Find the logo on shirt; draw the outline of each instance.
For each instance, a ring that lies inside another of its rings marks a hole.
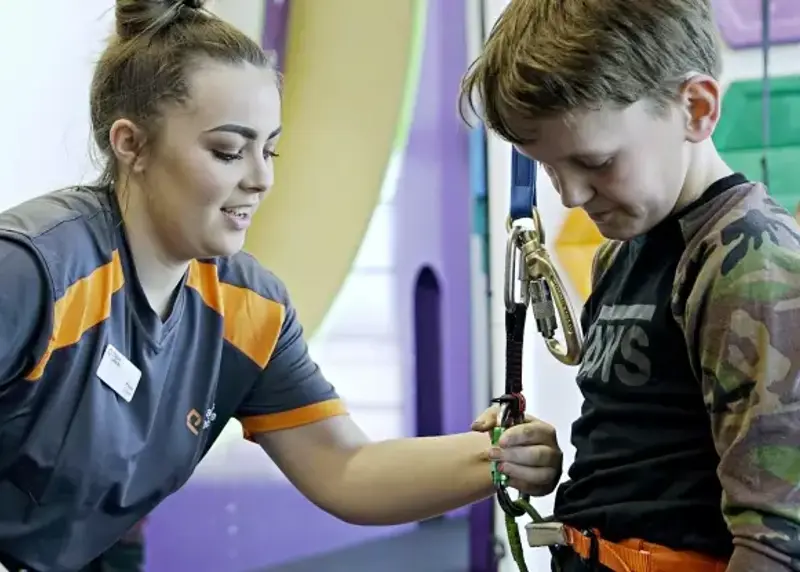
[[[650,377],[652,367],[650,358],[644,350],[650,346],[646,327],[652,320],[657,306],[648,304],[602,306],[597,319],[587,334],[584,357],[578,377],[579,381],[592,377],[598,378],[605,384],[613,377],[625,385],[636,387],[644,385]]]
[[[210,408],[206,410],[205,414],[201,415],[196,409],[192,409],[187,415],[186,420],[186,426],[194,435],[198,435],[201,430],[208,429],[216,419],[215,404],[213,404]]]

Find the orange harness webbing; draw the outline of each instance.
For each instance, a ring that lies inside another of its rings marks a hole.
[[[616,572],[725,572],[728,563],[700,553],[689,551],[678,551],[659,545],[636,539],[630,539],[615,543],[602,539],[596,530],[592,535],[584,534],[573,528],[564,526],[565,543],[582,558],[588,560],[593,558],[602,565]]]

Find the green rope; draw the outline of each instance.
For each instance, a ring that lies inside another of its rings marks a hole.
[[[524,550],[519,526],[515,517],[507,513],[505,515],[505,525],[512,558],[515,562],[520,572],[529,572],[524,559]],[[524,512],[535,523],[542,523],[544,520],[535,508],[530,504],[528,495],[522,495],[514,503],[515,507]],[[557,562],[555,565],[555,571],[560,572],[560,567]]]
[[[520,528],[517,522],[517,517],[504,511],[505,525],[511,556],[517,565],[519,572],[529,572],[524,557],[524,550]],[[533,523],[542,523],[546,521],[530,503],[530,495],[521,494],[519,498],[512,503],[518,515],[527,515]],[[496,485],[506,486],[508,477],[499,471],[497,462],[492,462],[491,470],[493,481]],[[495,428],[492,432],[492,442],[495,446],[503,432],[503,428]],[[560,572],[560,565],[555,563],[555,571]]]

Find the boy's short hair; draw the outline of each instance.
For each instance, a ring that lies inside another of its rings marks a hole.
[[[625,106],[645,98],[653,100],[656,110],[665,109],[667,102],[676,98],[678,85],[693,72],[719,77],[722,68],[718,34],[713,18],[712,0],[511,0],[491,31],[482,53],[472,64],[462,82],[460,101],[462,117],[469,108],[483,118],[488,127],[510,142],[520,144],[527,142],[520,132],[520,119],[544,117],[582,107],[594,107],[609,102]]]

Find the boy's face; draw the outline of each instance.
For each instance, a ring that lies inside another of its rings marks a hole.
[[[566,208],[580,207],[584,209],[605,237],[624,240],[648,231],[676,209],[691,201],[682,201],[682,192],[690,158],[690,149],[687,140],[687,114],[677,104],[658,116],[650,103],[642,101],[626,108],[608,106],[600,109],[574,111],[563,116],[540,120],[530,125],[536,136],[535,142],[518,147],[522,153],[540,162],[550,177]]]

